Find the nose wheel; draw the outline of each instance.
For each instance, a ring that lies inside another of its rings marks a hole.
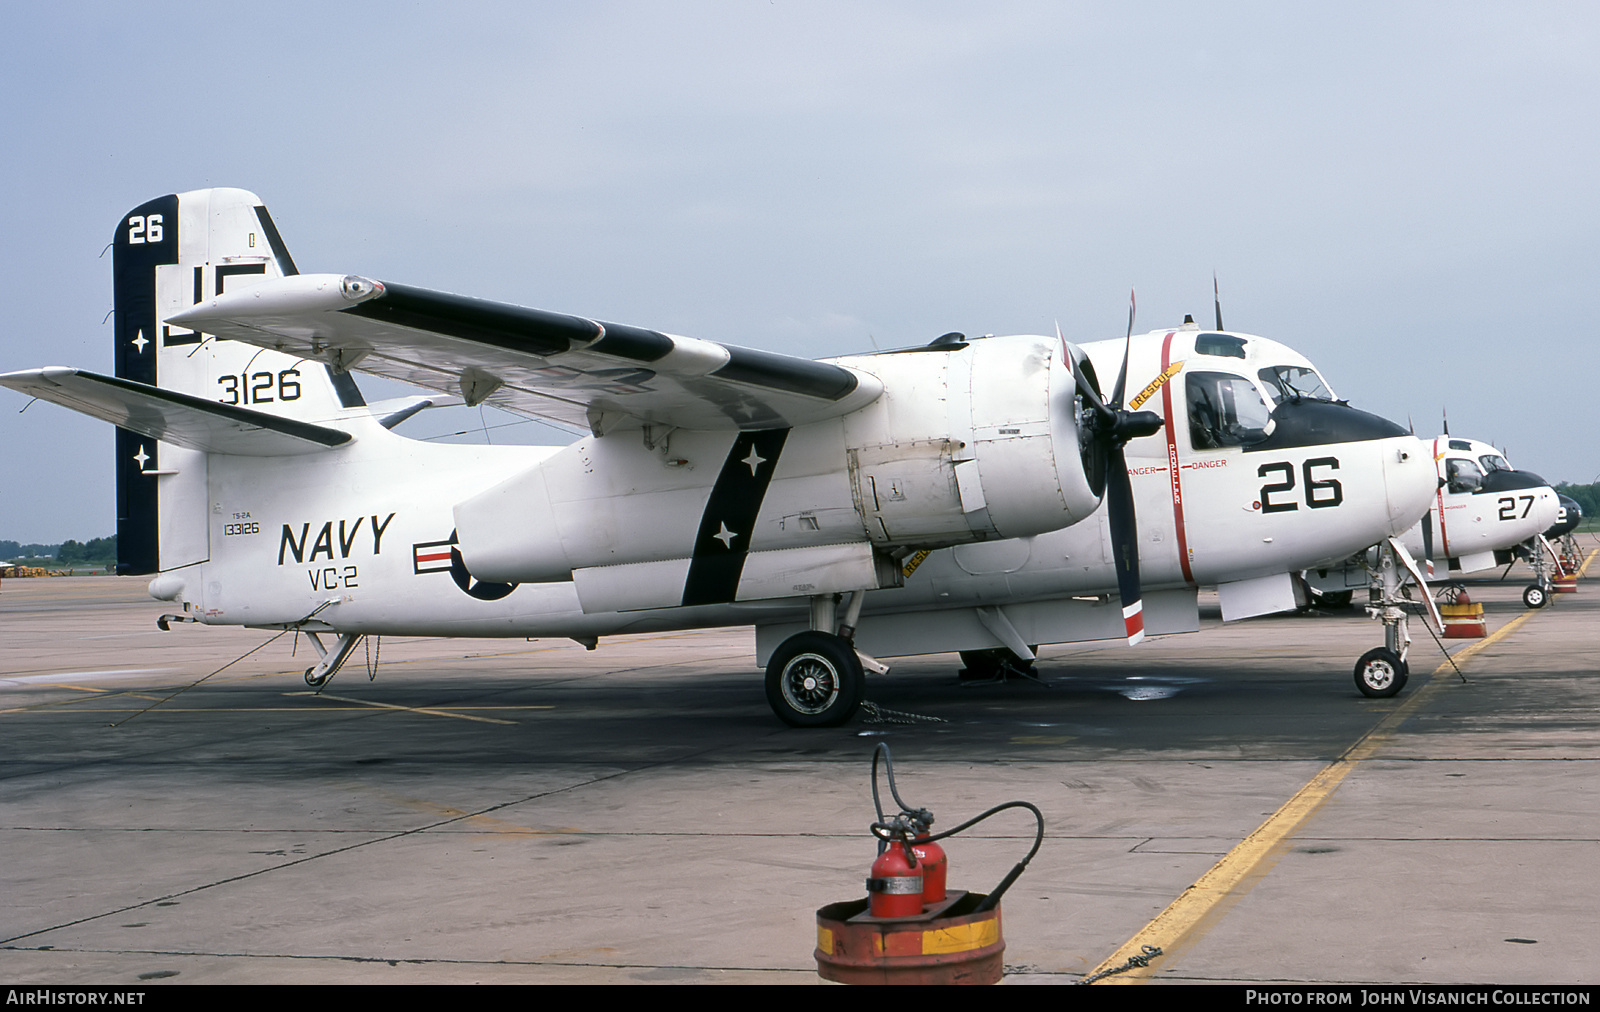
[[[1407,653],[1410,644],[1406,606],[1413,603],[1405,592],[1403,582],[1407,574],[1415,582],[1422,602],[1437,625],[1443,627],[1421,572],[1400,543],[1391,538],[1376,547],[1375,556],[1369,557],[1368,566],[1371,583],[1366,611],[1369,617],[1383,623],[1385,645],[1368,651],[1356,662],[1354,680],[1359,691],[1368,698],[1388,698],[1400,693],[1408,679]]]
[[[1403,689],[1408,679],[1408,668],[1406,663],[1396,652],[1381,646],[1369,651],[1358,660],[1354,670],[1355,683],[1362,694],[1370,698],[1385,698],[1394,696]]]

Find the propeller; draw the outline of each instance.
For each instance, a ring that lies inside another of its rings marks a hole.
[[[1092,488],[1105,494],[1116,571],[1126,633],[1130,646],[1140,641],[1144,636],[1138,555],[1137,516],[1123,448],[1131,439],[1154,434],[1164,426],[1164,420],[1153,411],[1129,411],[1122,408],[1127,376],[1136,303],[1131,291],[1129,320],[1123,360],[1110,405],[1102,399],[1092,369],[1085,357],[1073,371],[1076,386],[1086,408],[1078,415],[1086,469]]]

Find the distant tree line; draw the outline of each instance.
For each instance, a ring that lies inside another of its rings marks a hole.
[[[93,565],[114,563],[117,557],[116,536],[92,539],[85,543],[70,539],[58,545],[24,544],[10,540],[0,540],[0,560],[29,559],[54,559],[62,565]]]

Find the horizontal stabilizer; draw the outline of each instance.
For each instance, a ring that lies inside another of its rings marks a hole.
[[[353,438],[348,432],[235,406],[231,406],[142,383],[64,367],[47,368],[0,374],[0,385],[112,423],[124,429],[192,450],[247,456],[287,456],[318,452],[349,443]]]

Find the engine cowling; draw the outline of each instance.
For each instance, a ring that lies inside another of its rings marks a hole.
[[[1079,434],[1075,386],[1069,363],[1063,363],[1064,344],[1041,337],[984,338],[948,352],[928,350],[859,360],[883,379],[885,391],[877,402],[857,413],[847,434],[849,470],[857,507],[870,540],[883,546],[945,544],[1036,535],[1069,526],[1088,517],[1099,504],[1099,489],[1091,487]]]

